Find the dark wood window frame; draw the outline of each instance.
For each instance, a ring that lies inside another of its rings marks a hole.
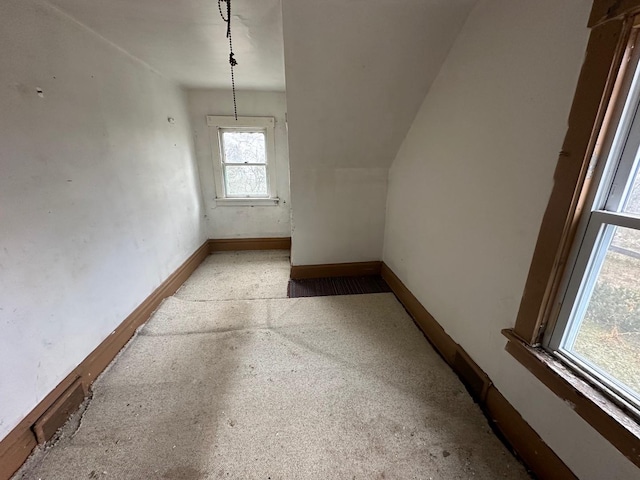
[[[640,468],[640,425],[637,418],[612,401],[595,386],[557,360],[540,346],[543,333],[553,315],[555,302],[569,257],[580,219],[587,183],[589,165],[600,135],[606,128],[608,121],[608,107],[615,100],[621,76],[626,65],[625,58],[629,53],[627,47],[633,35],[637,35],[640,10],[640,0],[594,0],[588,25],[591,31],[583,64],[570,113],[567,132],[554,174],[554,186],[543,218],[515,326],[502,332],[508,339],[506,350],[558,396],[566,400],[576,412],[632,462]]]

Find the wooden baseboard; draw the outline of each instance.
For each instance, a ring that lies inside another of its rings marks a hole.
[[[0,443],[0,480],[8,480],[25,461],[37,444],[34,428],[39,429],[46,438],[47,433],[42,430],[40,420],[48,420],[48,418],[56,418],[56,423],[60,421],[62,413],[50,408],[55,404],[64,410],[69,408],[69,403],[65,397],[65,392],[74,392],[73,385],[79,382],[85,393],[96,378],[110,363],[131,338],[138,327],[144,324],[163,299],[173,294],[208,255],[210,247],[208,240],[197,250],[147,298],[88,356],[14,428]]]
[[[520,458],[525,465],[540,479],[561,480],[578,479],[567,466],[530,426],[494,385],[491,385],[482,406],[485,413],[492,422],[494,427],[499,431],[505,441]]]
[[[227,239],[211,239],[208,241],[210,252],[231,251],[256,250],[291,250],[291,237],[275,237],[273,238],[249,238]]]
[[[33,431],[29,428],[20,428],[16,427],[0,444],[0,480],[9,480],[12,476],[22,465],[37,445],[37,441]]]
[[[349,276],[358,276],[379,275],[381,271],[382,262],[378,261],[373,261],[369,262],[346,263],[334,264],[306,265],[292,266],[290,277],[292,279],[304,279]]]
[[[429,341],[456,373],[482,408],[485,414],[504,440],[532,472],[542,479],[559,480],[578,479],[571,471],[531,427],[492,383],[488,376],[473,360],[444,330],[441,326],[386,264],[382,263],[381,272],[382,276],[417,324]]]

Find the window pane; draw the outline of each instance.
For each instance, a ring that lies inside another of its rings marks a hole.
[[[229,163],[266,163],[266,147],[265,132],[223,131],[221,136],[224,155],[224,162]]]
[[[608,227],[614,229],[613,239],[607,251],[588,303],[584,312],[584,316],[572,345],[565,345],[566,349],[579,355],[635,391],[635,396],[640,398],[640,231],[622,227]]]
[[[227,196],[258,197],[264,197],[268,195],[266,170],[266,166],[227,165],[225,168],[225,183]]]
[[[630,191],[624,210],[624,212],[640,215],[640,169],[637,169],[632,183]]]

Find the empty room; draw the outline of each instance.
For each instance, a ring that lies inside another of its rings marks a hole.
[[[640,80],[640,0],[3,0],[0,4],[0,376],[0,480],[107,479],[543,479],[640,480]]]

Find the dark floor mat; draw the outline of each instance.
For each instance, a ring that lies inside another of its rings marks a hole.
[[[315,279],[290,280],[288,284],[287,297],[291,298],[321,296],[346,295],[380,293],[391,292],[390,288],[381,276],[377,275],[372,275],[368,276],[319,278]]]

